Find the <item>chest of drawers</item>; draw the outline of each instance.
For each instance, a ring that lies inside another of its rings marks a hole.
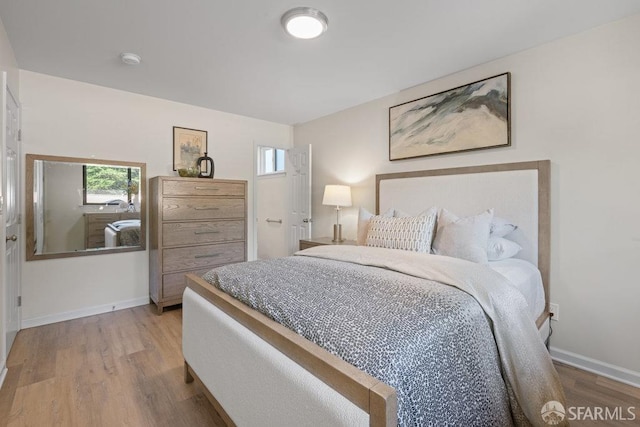
[[[150,180],[150,252],[149,291],[151,300],[156,304],[161,314],[164,307],[181,303],[185,284],[185,274],[189,273],[202,274],[214,267],[236,262],[246,261],[247,246],[246,242],[247,226],[247,181],[169,177],[155,177]]]

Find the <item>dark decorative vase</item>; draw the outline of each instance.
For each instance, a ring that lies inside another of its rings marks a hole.
[[[207,155],[206,151],[203,156],[199,157],[196,162],[196,166],[199,172],[198,177],[203,178],[209,178],[214,179],[214,172],[215,168],[213,159]]]

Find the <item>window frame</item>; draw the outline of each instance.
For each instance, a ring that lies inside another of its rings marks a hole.
[[[87,167],[109,167],[109,165],[91,164],[83,164],[82,167],[83,193],[83,206],[101,206],[105,203],[91,202],[87,202]],[[131,204],[133,192],[131,192],[132,174],[132,167],[127,167],[127,183],[128,181],[127,189],[126,202]]]
[[[258,162],[257,169],[257,176],[272,176],[286,173],[286,149],[270,146],[257,146],[258,153],[257,158]],[[268,171],[267,162],[268,161],[267,154],[270,150],[274,153],[271,156],[270,166],[273,171]],[[277,155],[282,152],[282,156]]]

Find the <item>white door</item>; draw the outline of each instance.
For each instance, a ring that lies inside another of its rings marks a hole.
[[[287,172],[289,192],[289,205],[290,209],[289,216],[289,253],[292,254],[299,249],[299,240],[306,239],[311,237],[311,186],[312,179],[311,168],[311,145],[304,147],[298,147],[287,150]]]
[[[8,355],[16,335],[21,327],[21,302],[20,251],[20,208],[18,188],[19,188],[19,166],[20,152],[19,147],[20,129],[20,120],[18,104],[6,85],[5,79],[5,101],[6,108],[5,112],[4,147],[4,184],[3,188],[4,206],[4,215],[6,226],[6,241],[4,261],[4,272],[5,308],[6,354]]]

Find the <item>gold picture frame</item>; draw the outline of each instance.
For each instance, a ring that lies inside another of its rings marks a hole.
[[[173,170],[195,168],[197,159],[205,155],[207,151],[207,143],[208,131],[173,126]]]

